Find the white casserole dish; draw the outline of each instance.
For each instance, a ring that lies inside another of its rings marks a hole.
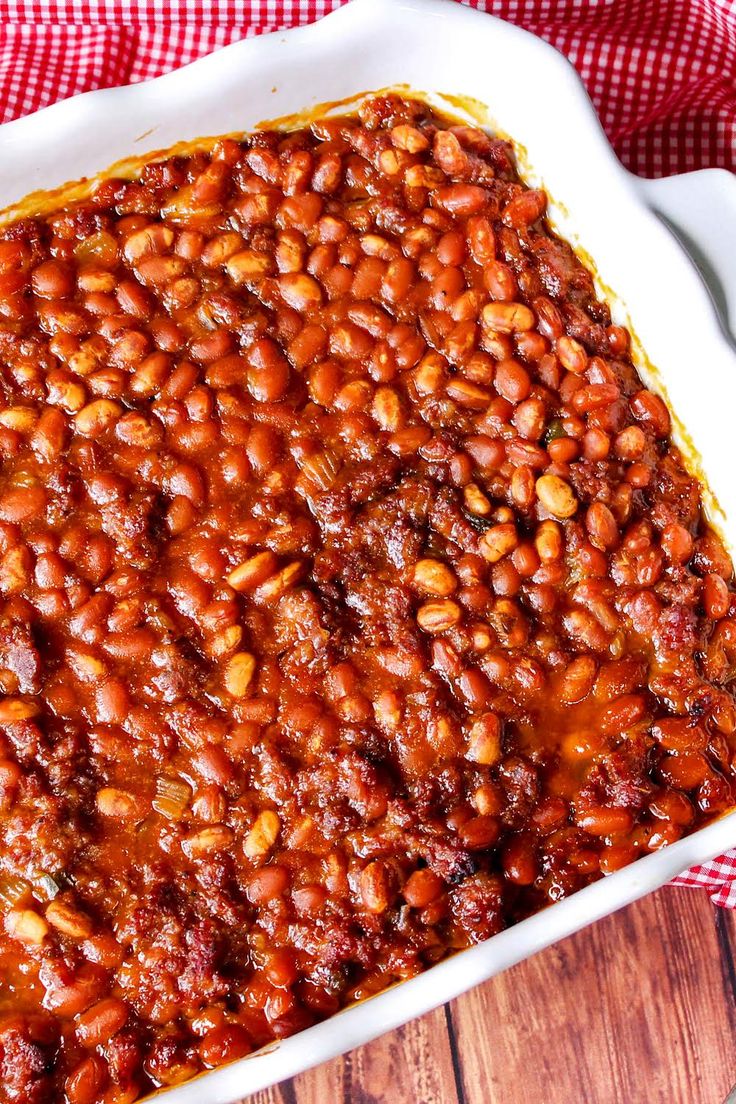
[[[366,91],[402,83],[424,92],[468,96],[490,106],[489,120],[523,148],[521,164],[527,178],[541,182],[555,200],[552,218],[564,237],[585,247],[621,320],[630,320],[691,440],[723,511],[716,519],[732,548],[736,546],[736,480],[731,480],[731,446],[736,405],[736,356],[725,330],[725,318],[736,320],[736,177],[715,169],[662,181],[638,181],[621,167],[606,140],[579,79],[561,54],[522,30],[448,0],[357,0],[311,27],[244,41],[150,83],[86,94],[0,128],[0,209],[32,192],[98,173],[117,161],[197,137],[252,129],[258,122]],[[664,850],[647,857],[485,942],[378,996],[241,1061],[155,1096],[168,1104],[226,1104],[326,1060],[426,1012],[546,946],[662,885],[682,870],[736,845],[736,812]],[[696,248],[721,312],[720,321],[697,268],[653,211],[660,210]]]

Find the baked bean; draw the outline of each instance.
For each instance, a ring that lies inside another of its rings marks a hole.
[[[511,524],[502,524],[493,527],[484,533],[479,544],[481,555],[493,564],[518,546],[518,537],[515,526]]]
[[[597,547],[604,550],[615,546],[619,539],[619,530],[615,519],[609,508],[603,502],[594,502],[588,509],[586,516],[586,527],[592,542]]]
[[[93,1006],[77,1018],[76,1027],[76,1034],[83,1046],[91,1049],[106,1042],[122,1028],[128,1018],[128,1007],[123,1001],[116,998],[106,998]]]
[[[393,143],[397,148],[405,150],[411,153],[419,153],[429,148],[430,143],[429,139],[422,131],[415,127],[404,124],[400,124],[393,127],[391,131],[391,139]]]
[[[250,1053],[253,1048],[248,1032],[241,1024],[225,1024],[209,1032],[198,1048],[200,1058],[206,1067],[213,1068],[243,1057]]]
[[[592,656],[582,655],[575,658],[569,665],[565,671],[560,689],[561,700],[568,704],[576,703],[583,700],[589,694],[592,689],[597,671],[597,665],[595,660]]]
[[[580,376],[585,373],[588,363],[588,357],[582,345],[575,339],[563,334],[556,339],[555,346],[555,351],[560,362],[566,370]]]
[[[424,631],[432,634],[444,632],[453,627],[458,623],[462,615],[461,606],[448,598],[424,603],[417,612],[417,623]]]
[[[633,816],[627,809],[600,806],[589,808],[577,816],[576,821],[578,826],[592,835],[599,836],[614,836],[629,832],[633,825]]]
[[[503,262],[491,259],[486,265],[484,271],[484,286],[494,300],[506,302],[512,302],[518,295],[518,286],[511,268]]]
[[[679,826],[685,826],[691,823],[695,815],[695,811],[692,804],[682,792],[665,790],[656,795],[649,805],[650,812],[657,818],[671,822]]]
[[[705,757],[698,752],[688,751],[681,753],[668,755],[660,761],[660,771],[663,778],[669,785],[679,790],[693,790],[703,782],[707,776],[709,768]]]
[[[438,188],[433,193],[433,199],[436,204],[454,217],[463,218],[480,213],[485,208],[488,198],[488,193],[484,188],[469,184],[455,184]]]
[[[522,837],[516,837],[509,842],[504,849],[502,857],[502,862],[505,875],[512,883],[522,886],[532,885],[537,876],[538,866],[532,842]]]
[[[266,337],[254,343],[247,352],[248,361],[247,378],[249,391],[258,402],[274,402],[281,398],[287,390],[289,382],[289,368],[288,363],[275,344]]]
[[[495,302],[486,304],[481,313],[482,324],[491,330],[506,334],[521,332],[531,330],[534,324],[534,316],[532,311],[523,304],[516,302]]]
[[[413,908],[424,908],[439,897],[443,890],[443,883],[437,874],[427,868],[422,868],[413,872],[404,885],[402,893],[408,905]]]
[[[0,925],[11,994],[52,1095],[76,1104],[120,1104],[246,1054],[383,987],[388,977],[422,968],[702,825],[734,805],[736,618],[731,557],[703,517],[699,488],[672,444],[666,403],[637,380],[627,331],[609,322],[584,265],[545,223],[546,195],[517,179],[509,144],[470,126],[450,126],[421,103],[385,93],[365,100],[354,116],[316,118],[307,129],[263,131],[150,161],[129,179],[99,181],[90,200],[55,198],[49,211],[0,229],[0,304],[4,385],[0,414],[0,593]],[[17,1099],[36,1098],[39,1082],[19,1063]]]
[[[441,597],[447,597],[457,589],[457,581],[455,575],[447,565],[432,559],[424,559],[417,562],[413,569],[413,583],[421,591]]]
[[[64,1082],[64,1089],[70,1104],[95,1104],[108,1079],[107,1067],[103,1059],[97,1055],[91,1055],[80,1062]]]
[[[671,425],[670,415],[664,402],[659,396],[649,391],[642,390],[633,395],[630,400],[630,407],[637,420],[642,422],[657,438],[664,438],[669,434]]]
[[[578,502],[569,484],[556,475],[546,474],[538,478],[536,482],[536,492],[541,504],[553,517],[562,518],[569,518],[577,511]]]
[[[486,711],[472,726],[466,755],[471,761],[488,766],[493,765],[501,759],[501,724],[497,715]]]
[[[459,834],[463,845],[470,850],[484,850],[494,845],[499,838],[500,828],[498,821],[495,817],[480,815],[467,821],[460,827]]]
[[[288,871],[282,866],[275,864],[270,864],[254,874],[248,880],[246,892],[249,901],[253,904],[258,906],[266,904],[284,895],[288,886],[289,880]]]
[[[531,382],[528,372],[519,362],[509,359],[500,361],[497,367],[494,382],[495,388],[502,397],[513,403],[521,402],[528,396],[531,386]]]
[[[714,531],[707,531],[699,537],[696,545],[694,563],[700,571],[720,576],[723,580],[729,580],[733,573],[733,567],[724,546]]]
[[[662,548],[669,561],[675,564],[686,563],[692,556],[694,547],[692,537],[686,528],[677,522],[671,522],[663,529],[661,538]]]
[[[521,436],[532,441],[538,441],[543,435],[546,419],[546,409],[543,402],[538,399],[531,398],[520,402],[517,406],[513,416],[513,423]]]

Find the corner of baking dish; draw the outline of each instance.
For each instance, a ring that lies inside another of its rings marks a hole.
[[[371,90],[400,85],[435,95],[444,93],[488,108],[487,123],[513,137],[528,180],[543,184],[553,199],[551,214],[556,228],[591,258],[600,286],[639,339],[640,365],[647,384],[666,393],[680,429],[679,438],[690,464],[714,492],[706,506],[732,548],[736,543],[728,519],[736,517],[736,483],[730,479],[727,443],[731,434],[729,404],[712,402],[729,384],[736,357],[721,333],[705,287],[680,245],[656,218],[609,146],[583,87],[569,62],[548,44],[520,28],[448,0],[353,0],[314,25],[242,41],[151,82],[84,94],[0,127],[0,210],[30,193],[96,174],[119,161],[204,136],[242,132],[263,121]]]
[[[716,401],[735,377],[736,358],[721,334],[705,288],[679,245],[648,209],[611,151],[574,70],[552,47],[520,29],[447,0],[355,0],[315,25],[236,43],[181,70],[144,84],[85,94],[0,127],[0,209],[39,189],[55,189],[69,180],[97,174],[115,162],[201,136],[242,132],[262,121],[373,89],[402,85],[434,95],[465,96],[490,107],[490,121],[516,141],[527,177],[543,184],[554,198],[553,216],[558,229],[592,257],[599,279],[631,321],[675,409],[686,422],[715,492],[730,519],[736,519],[736,484],[730,478],[731,403]],[[735,813],[646,858],[478,945],[438,964],[425,973],[260,1052],[155,1096],[170,1104],[226,1104],[326,1060],[422,1014],[546,946],[660,886],[682,870],[729,848],[736,835]]]

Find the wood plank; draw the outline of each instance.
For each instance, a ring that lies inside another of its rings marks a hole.
[[[725,990],[730,993],[736,1009],[736,910],[721,908],[716,908],[715,913],[716,930],[721,952],[721,963]],[[736,1011],[733,1018],[736,1022]]]
[[[440,1009],[340,1058],[299,1076],[279,1087],[250,1097],[248,1104],[337,1104],[342,1101],[352,1104],[459,1104],[444,1010]]]
[[[721,965],[725,989],[731,996],[731,1023],[736,1033],[736,975],[736,911],[731,909],[717,908],[715,912],[716,926],[721,952]],[[730,1092],[723,1104],[736,1104],[736,1070],[732,1070],[730,1078],[733,1084]]]
[[[689,890],[665,889],[532,958],[455,1002],[451,1008],[466,1104],[527,1104],[571,1104],[720,1104],[736,1080],[736,1037],[733,1026],[734,996],[722,967],[714,910],[706,895]],[[477,1043],[485,1035],[486,1046]]]

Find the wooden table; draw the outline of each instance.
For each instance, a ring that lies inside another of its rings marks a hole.
[[[250,1098],[249,1104],[723,1104],[736,1081],[736,913],[714,908],[703,891],[666,888],[515,967],[441,1009],[339,1059]]]

